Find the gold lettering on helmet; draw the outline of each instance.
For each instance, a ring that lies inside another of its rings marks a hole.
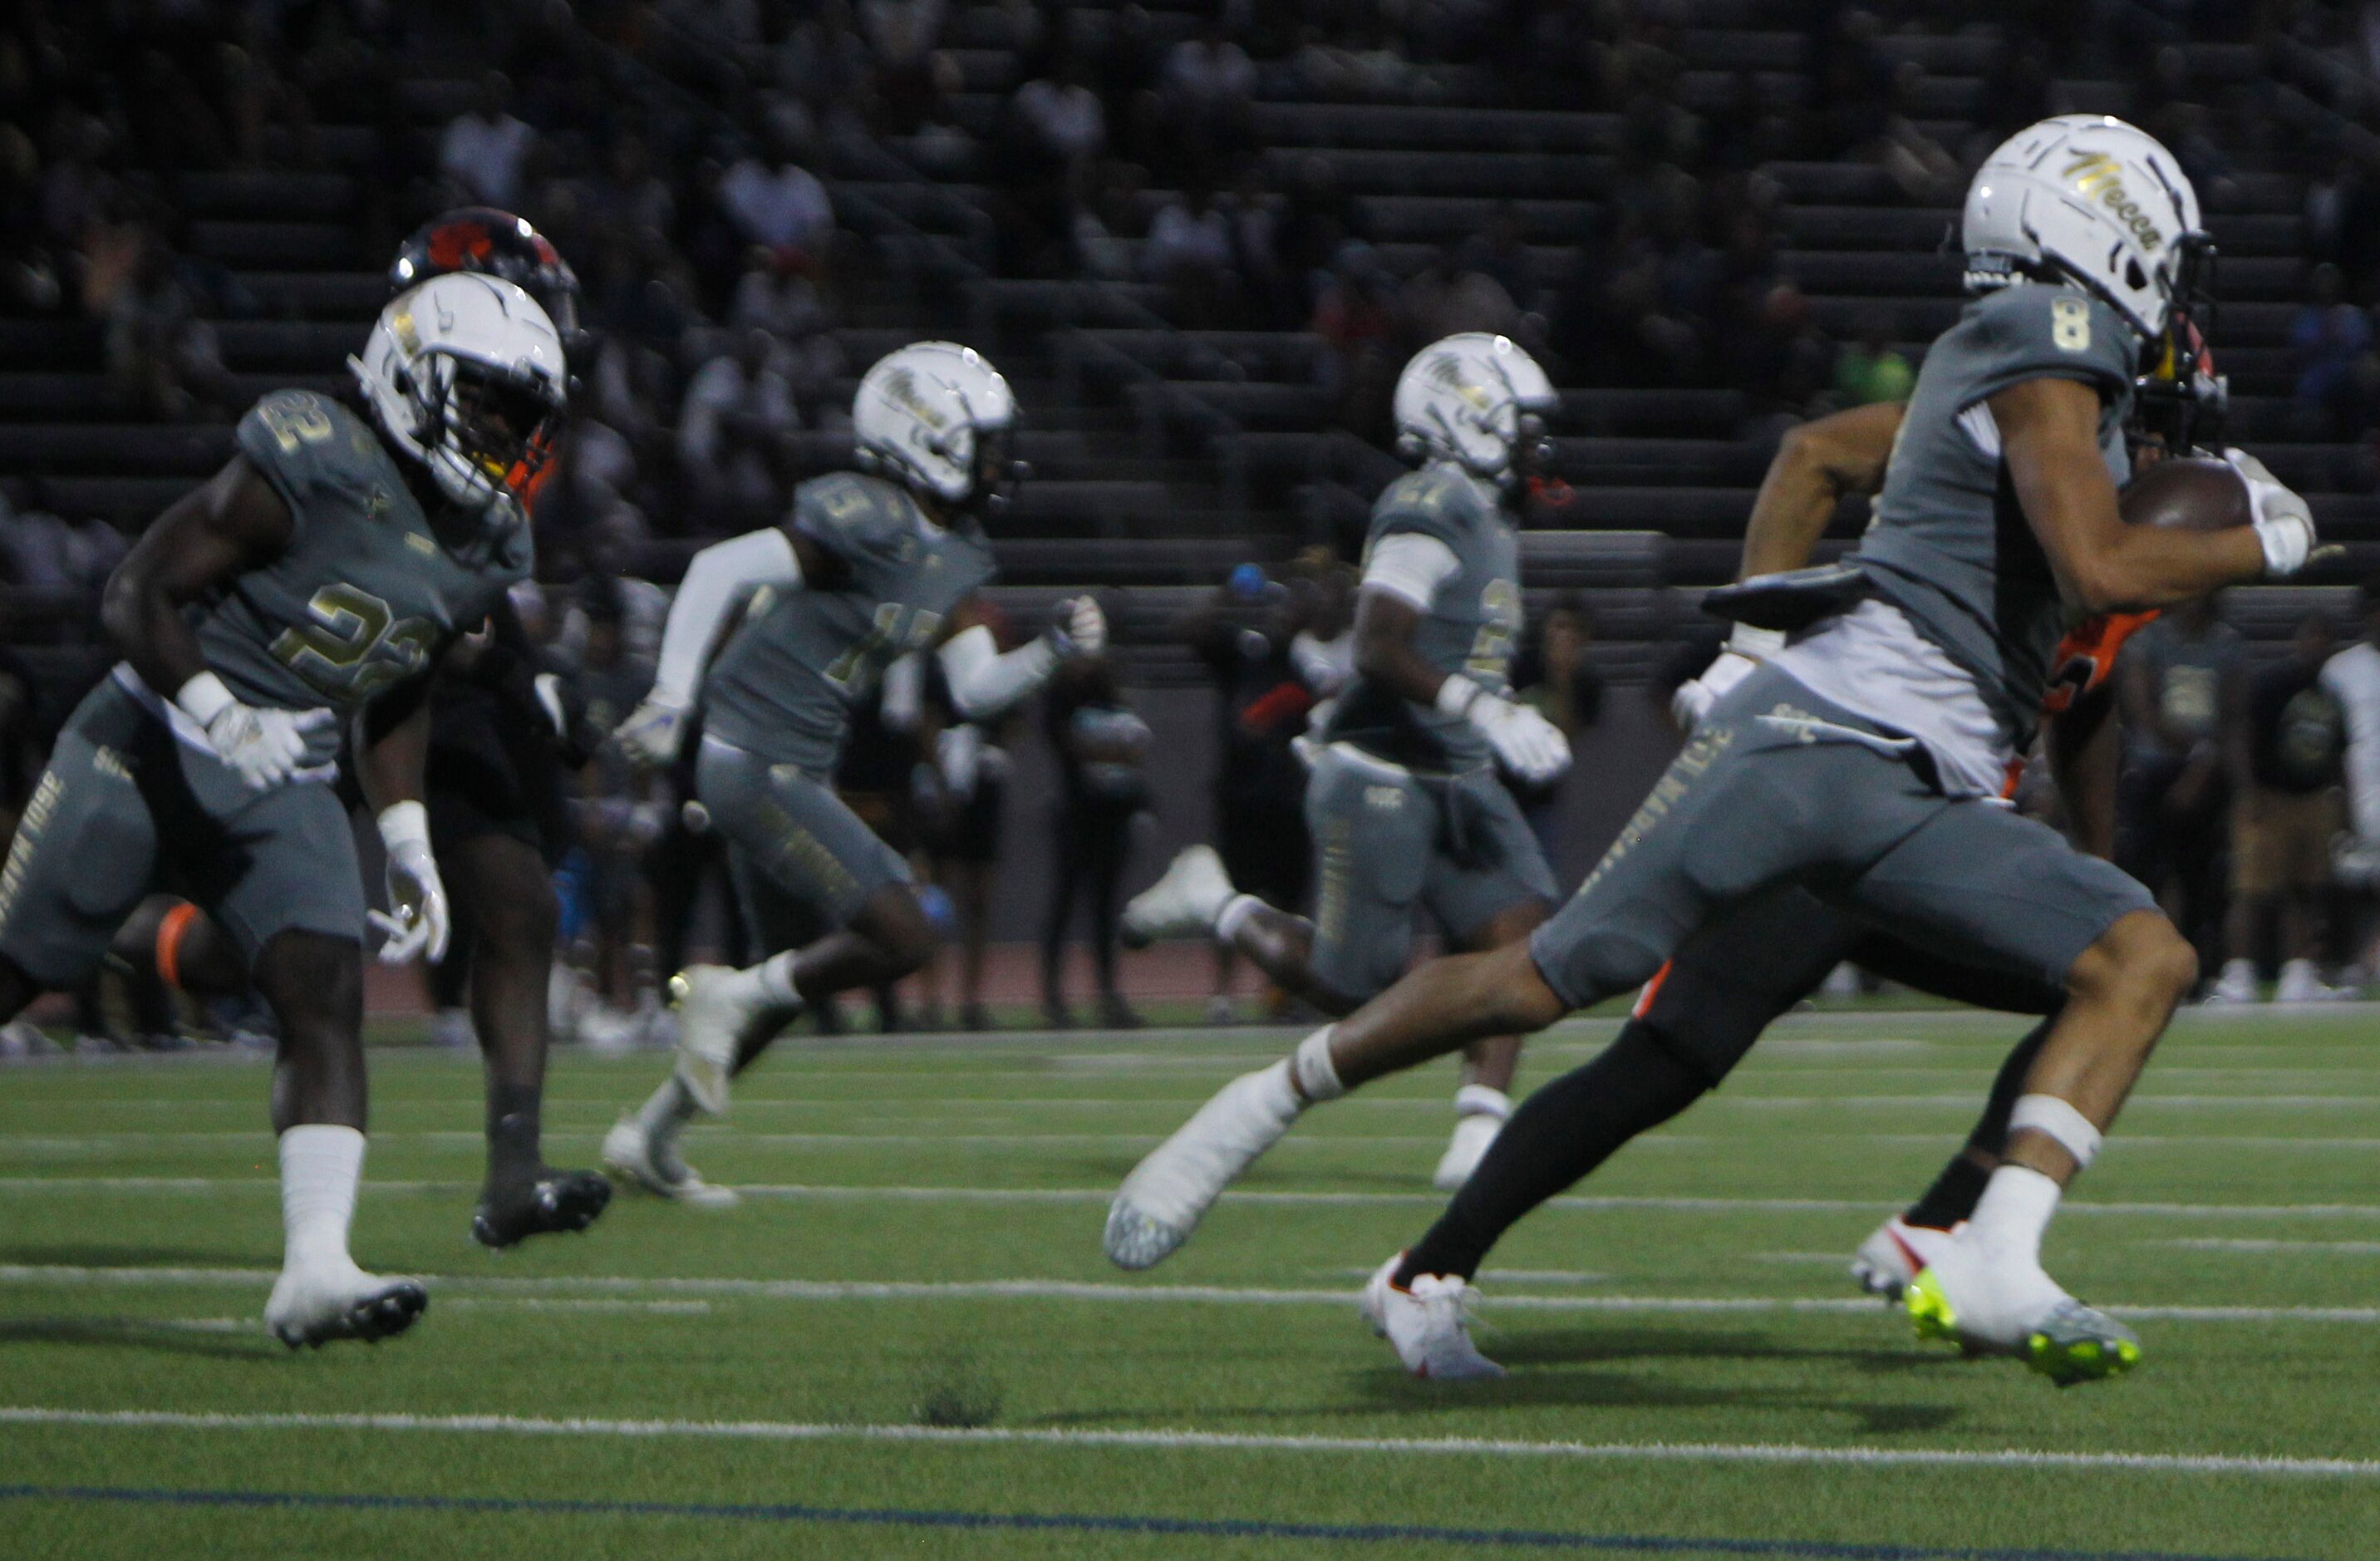
[[[411,311],[407,309],[395,311],[391,319],[392,329],[403,352],[409,356],[418,355],[420,347],[419,333]]]
[[[2134,201],[2123,184],[2121,167],[2112,156],[2103,152],[2078,152],[2064,171],[2064,177],[2074,181],[2077,191],[2085,198],[2107,208],[2133,235],[2146,252],[2155,253],[2165,240],[2147,213]]]
[[[883,392],[887,397],[902,405],[929,428],[939,434],[945,427],[948,421],[919,396],[913,373],[905,369],[895,369],[887,374],[883,385]]]
[[[1489,397],[1484,386],[1472,383],[1463,376],[1462,361],[1453,353],[1447,353],[1439,358],[1429,366],[1428,374],[1443,386],[1460,396],[1477,412],[1484,414],[1489,409]]]

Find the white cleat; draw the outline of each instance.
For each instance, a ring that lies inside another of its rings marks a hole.
[[[1405,1369],[1416,1377],[1437,1382],[1490,1379],[1504,1377],[1506,1370],[1479,1352],[1469,1335],[1468,1309],[1477,1293],[1465,1280],[1454,1275],[1418,1275],[1408,1288],[1394,1285],[1394,1276],[1405,1255],[1401,1251],[1377,1269],[1364,1291],[1359,1311],[1377,1335],[1389,1340]]]
[[[1111,1207],[1104,1232],[1105,1253],[1118,1267],[1136,1271],[1152,1267],[1181,1247],[1221,1192],[1287,1131],[1300,1111],[1283,1062],[1233,1079],[1128,1174]]]
[[[634,1115],[623,1116],[607,1134],[601,1152],[603,1164],[651,1193],[695,1208],[722,1209],[734,1207],[740,1200],[733,1189],[709,1184],[680,1157],[674,1140],[656,1140]]]
[[[2060,1386],[2118,1375],[2135,1366],[2143,1356],[2138,1337],[2118,1322],[2065,1293],[2031,1258],[1985,1247],[1970,1226],[1942,1244],[1906,1291],[1905,1304],[1920,1338],[1948,1340],[1973,1352],[2016,1355]]]
[[[1129,901],[1121,918],[1120,935],[1126,947],[1139,948],[1164,938],[1209,937],[1216,918],[1236,891],[1220,857],[1211,847],[1200,843],[1182,849],[1157,882]]]
[[[1877,1227],[1859,1248],[1849,1268],[1857,1286],[1890,1305],[1902,1302],[1909,1286],[1961,1226],[1949,1232],[1910,1225],[1897,1214]]]
[[[428,1308],[428,1295],[419,1281],[371,1274],[348,1261],[342,1265],[312,1264],[302,1270],[284,1269],[269,1299],[263,1317],[267,1329],[291,1350],[349,1338],[372,1343],[405,1332]]]
[[[2243,958],[2233,958],[2225,964],[2216,982],[2202,1000],[2204,1006],[2228,1006],[2254,1004],[2258,999],[2256,974],[2253,961]]]
[[[734,1066],[742,1034],[755,1017],[735,993],[740,972],[725,967],[697,965],[673,975],[668,985],[678,1020],[676,1072],[698,1105],[710,1115],[724,1115],[728,1109]]]
[[[1503,1116],[1487,1113],[1473,1113],[1459,1116],[1452,1136],[1433,1174],[1433,1186],[1439,1191],[1453,1192],[1463,1187],[1500,1131],[1505,1120]]]

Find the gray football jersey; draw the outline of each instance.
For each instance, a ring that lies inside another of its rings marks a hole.
[[[2122,317],[2076,287],[2032,284],[2006,287],[1973,302],[1926,355],[1895,443],[1869,529],[1853,555],[1888,599],[1978,681],[1983,695],[2013,748],[2029,741],[2068,622],[2052,568],[2014,494],[1986,399],[2032,378],[2057,377],[2090,383],[2101,395],[2098,438],[2108,471],[2119,487],[2130,476],[2123,425],[2130,409],[2138,342]]]
[[[743,750],[829,779],[840,757],[853,707],[869,691],[886,665],[905,652],[930,643],[953,610],[990,579],[996,566],[980,531],[934,527],[900,485],[868,475],[839,472],[803,483],[793,496],[792,526],[845,565],[848,578],[832,590],[808,581],[798,589],[759,593],[713,664],[705,682],[706,733]]]
[[[391,454],[363,419],[329,397],[294,388],[268,394],[242,419],[236,431],[237,446],[285,500],[295,521],[289,546],[270,563],[235,577],[216,596],[186,610],[206,661],[241,700],[256,705],[296,709],[325,706],[349,714],[379,693],[427,670],[450,637],[477,628],[509,586],[528,576],[533,558],[527,527],[478,531],[459,543],[436,535]]]
[[[1459,572],[1442,583],[1415,631],[1415,649],[1436,671],[1467,677],[1493,694],[1505,694],[1523,621],[1517,531],[1494,489],[1455,468],[1439,465],[1404,476],[1385,489],[1374,506],[1366,555],[1386,537],[1408,533],[1428,536],[1448,545],[1458,561]],[[1415,769],[1457,771],[1477,768],[1493,761],[1487,740],[1468,722],[1408,701],[1357,674],[1338,701],[1328,735]]]

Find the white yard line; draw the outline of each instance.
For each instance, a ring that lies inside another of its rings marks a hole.
[[[2283,1253],[2325,1255],[2380,1255],[2380,1241],[2360,1240],[2331,1241],[2247,1238],[2165,1238],[2137,1244],[2175,1248],[2247,1253]]]
[[[1351,1307],[1356,1298],[1353,1289],[1179,1285],[1167,1286],[1024,1278],[962,1281],[853,1281],[672,1276],[585,1276],[530,1278],[431,1275],[424,1282],[485,1297],[583,1292],[817,1302],[864,1300],[1056,1300],[1132,1305],[1156,1304]],[[1872,1297],[1658,1297],[1498,1294],[1487,1305],[1487,1311],[1681,1314],[1880,1313],[1886,1310]],[[0,1285],[261,1286],[275,1276],[270,1270],[212,1268],[82,1268],[62,1265],[0,1265]],[[2109,1303],[2105,1311],[2144,1320],[2236,1323],[2380,1323],[2380,1307],[2237,1307]]]
[[[1288,1452],[1598,1461],[1652,1461],[1877,1467],[2119,1470],[2132,1472],[2366,1480],[2380,1479],[2380,1461],[2215,1454],[2193,1455],[1928,1449],[1768,1444],[1581,1443],[1466,1438],[1407,1438],[1242,1433],[1183,1430],[976,1429],[789,1421],[729,1421],[540,1418],[505,1415],[455,1415],[188,1412],[0,1407],[0,1423],[213,1432],[292,1430],[629,1439],[674,1437],[783,1442],[841,1441],[1197,1452]]]
[[[747,1197],[821,1201],[1106,1204],[1115,1196],[1111,1188],[1037,1189],[914,1186],[738,1183],[735,1189]],[[1897,1207],[1896,1197],[1888,1194],[1871,1199],[1775,1199],[1642,1195],[1569,1195],[1549,1200],[1544,1208],[1595,1212],[1641,1210],[1709,1213],[1875,1213]],[[261,1177],[221,1178],[199,1177],[0,1177],[0,1193],[126,1191],[211,1195],[225,1191],[277,1193],[276,1180]],[[2380,1217],[2380,1204],[2332,1203],[2242,1205],[2147,1201],[2097,1202],[2077,1201],[2061,1206],[2065,1214],[2226,1218]],[[1447,1195],[1431,1191],[1396,1192],[1235,1189],[1227,1196],[1235,1203],[1290,1206],[1443,1207]],[[476,1189],[477,1183],[457,1180],[367,1180],[366,1189],[383,1192],[462,1192]]]

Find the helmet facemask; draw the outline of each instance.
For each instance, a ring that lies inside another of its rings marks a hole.
[[[2216,306],[2214,285],[2216,253],[2213,241],[2202,232],[2185,236],[2177,245],[2171,302],[2164,330],[2143,347],[2143,372],[2135,382],[2134,439],[2161,445],[2167,455],[2182,456],[2218,445],[2228,404],[2228,377],[2216,372],[2207,340],[2215,326]]]
[[[426,352],[402,383],[417,416],[413,437],[439,490],[453,503],[475,512],[495,506],[516,507],[517,493],[531,482],[552,453],[564,407],[553,386],[534,373],[507,370],[446,351]]]

